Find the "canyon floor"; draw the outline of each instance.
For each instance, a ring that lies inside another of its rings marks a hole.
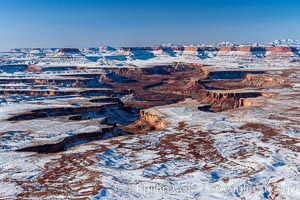
[[[300,100],[300,62],[285,51],[267,58],[240,53],[225,51],[221,53],[214,50],[205,50],[205,55],[182,54],[158,56],[141,51],[139,55],[116,52],[109,52],[95,60],[95,52],[90,52],[88,57],[73,49],[59,51],[54,55],[31,49],[31,53],[17,52],[1,54],[0,95],[0,199],[300,199]]]

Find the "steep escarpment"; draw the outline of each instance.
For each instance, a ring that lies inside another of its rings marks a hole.
[[[86,142],[103,138],[105,134],[114,132],[112,127],[107,127],[109,128],[103,128],[101,131],[84,133],[77,134],[63,139],[63,140],[56,143],[49,144],[45,144],[33,146],[26,147],[24,148],[18,149],[17,152],[28,152],[47,153],[55,153],[67,150],[69,148],[78,144]]]
[[[283,46],[276,46],[260,45],[256,44],[254,45],[243,45],[221,46],[188,46],[180,45],[167,47],[165,46],[143,47],[127,47],[119,48],[120,52],[125,55],[130,55],[132,59],[137,59],[142,60],[154,58],[156,56],[166,55],[174,57],[178,55],[183,55],[191,57],[197,57],[201,59],[213,58],[214,56],[221,57],[235,57],[243,59],[250,60],[259,58],[264,59],[264,58],[271,59],[280,59],[299,58],[299,48],[295,47]]]
[[[144,110],[140,111],[140,120],[146,121],[148,123],[156,129],[154,130],[162,130],[166,128],[167,124],[163,119],[165,116],[158,112],[153,109],[147,109],[149,110]]]
[[[110,84],[113,88],[114,92],[131,95],[131,98],[127,98],[126,106],[140,110],[156,106],[174,103],[184,100],[187,96],[201,93],[203,86],[198,80],[207,76],[207,72],[201,64],[192,64],[179,62],[171,65],[163,65],[144,68],[126,67],[109,69],[101,75],[101,83],[106,84]]]
[[[253,98],[255,98],[263,95],[263,93],[261,92],[251,92],[231,91],[220,91],[213,90],[209,91],[206,91],[205,96],[201,101],[201,103],[210,105],[210,111],[216,112],[230,109],[237,108],[247,105],[244,99]]]
[[[153,74],[162,75],[169,75],[170,73],[183,71],[188,70],[189,70],[194,67],[203,67],[203,65],[196,64],[192,64],[190,65],[187,63],[175,63],[177,64],[170,65],[152,66],[153,67],[141,68],[132,67],[122,68],[113,68],[109,70],[111,72],[121,76],[131,76],[150,75],[155,75]]]
[[[205,87],[199,79],[200,78],[194,77],[193,79],[193,76],[190,80],[186,80],[176,81],[172,80],[165,84],[157,87],[151,90],[156,91],[157,91],[165,93],[179,95],[183,95],[190,96],[199,95],[205,91]]]
[[[151,108],[149,109],[141,110],[140,113],[140,119],[135,122],[126,126],[122,127],[121,130],[122,130],[129,133],[138,134],[143,134],[147,133],[151,131],[156,131],[165,130],[163,129],[167,128],[167,123],[164,119],[166,116],[161,113],[155,108]]]
[[[220,48],[217,54],[217,56],[222,57],[238,57],[247,59],[260,58],[279,59],[283,59],[298,58],[299,56],[299,51],[298,49],[294,47],[276,46],[233,46],[231,47],[224,47]]]
[[[256,86],[267,86],[265,87],[278,86],[284,84],[285,80],[279,77],[267,75],[261,75],[251,74],[247,74],[243,82],[249,85]]]
[[[28,72],[42,72],[42,68],[39,67],[35,65],[29,65],[27,69]]]

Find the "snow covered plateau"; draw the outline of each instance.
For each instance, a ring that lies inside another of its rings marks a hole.
[[[22,48],[0,53],[0,199],[194,199],[300,199],[300,53],[299,40],[278,40],[266,45],[233,45],[229,43],[223,43],[216,45],[166,45],[146,47],[102,47],[78,49],[74,48]]]

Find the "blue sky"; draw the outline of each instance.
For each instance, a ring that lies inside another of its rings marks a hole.
[[[295,0],[0,0],[0,51],[18,47],[90,47],[103,45],[120,46],[152,45],[166,43],[186,44],[215,43],[223,41],[231,41],[236,43],[269,42],[274,40],[287,38],[300,39],[300,0]]]

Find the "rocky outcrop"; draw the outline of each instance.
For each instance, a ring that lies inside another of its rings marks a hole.
[[[163,115],[154,109],[148,109],[144,110],[141,110],[140,113],[140,119],[141,121],[145,121],[151,125],[156,130],[164,130],[167,126],[167,122],[163,120]]]
[[[201,91],[205,89],[205,88],[201,83],[201,81],[196,78],[191,78],[190,82],[185,86],[185,89],[190,90],[194,90],[199,91],[197,90]]]
[[[298,50],[297,48],[288,47],[282,46],[270,46],[266,47],[254,46],[235,46],[231,47],[223,47],[218,51],[217,56],[225,57],[228,56],[238,57],[250,59],[259,58],[266,58],[279,59],[284,58],[282,59],[290,58],[299,57]]]
[[[205,91],[205,88],[201,81],[197,78],[191,78],[191,80],[185,85],[181,87],[177,87],[170,85],[173,86],[168,88],[170,89],[163,90],[166,92],[179,95],[188,95],[199,94]]]
[[[267,51],[275,53],[288,53],[293,51],[291,47],[277,46],[275,47],[267,47],[265,48],[266,50]]]
[[[164,46],[142,47],[126,47],[118,48],[119,52],[127,55],[136,54],[141,54],[141,55],[154,53],[153,55],[161,54],[164,52],[172,56],[174,56],[179,53],[181,55],[186,55],[197,56],[201,58],[207,58],[208,53],[222,57],[238,57],[247,59],[262,58],[269,57],[278,59],[282,58],[299,57],[299,51],[296,47],[276,46],[229,46],[225,47],[211,46],[183,46],[180,45],[176,46]]]
[[[132,67],[120,68],[114,68],[110,69],[110,72],[112,72],[120,76],[129,77],[133,77],[143,75],[150,75],[154,74],[163,75],[167,75],[173,72],[179,71],[183,71],[189,68],[190,67],[194,67],[192,66],[187,64],[181,63],[177,63],[179,64],[169,65],[157,66],[146,68],[136,68]],[[202,67],[204,65],[199,65],[199,67]]]
[[[261,107],[265,105],[265,101],[257,98],[241,98],[239,101],[240,107]]]
[[[121,127],[120,129],[125,132],[133,134],[143,134],[147,133],[151,131],[160,131],[166,129],[167,125],[167,122],[162,119],[166,116],[163,115],[154,108],[150,108],[150,109],[141,110],[140,112],[140,116],[139,120],[138,120],[133,123],[126,126]]]
[[[266,75],[249,74],[248,73],[243,81],[243,82],[249,85],[256,86],[274,86],[283,84],[285,82],[284,79],[278,77]]]
[[[198,51],[198,47],[192,46],[185,46],[184,49],[184,51],[194,52],[197,53]]]
[[[221,47],[219,51],[221,52],[225,52],[238,51],[243,50],[237,47]],[[245,48],[245,50],[243,51],[250,52],[250,48]]]
[[[220,91],[212,90],[208,90],[210,91],[206,91],[206,97],[213,97],[214,99],[229,98],[250,98],[257,97],[262,95],[261,92],[242,92],[228,91],[224,91],[218,90]]]
[[[202,103],[211,105],[210,110],[215,112],[220,111],[236,108],[246,105],[245,101],[243,99],[251,98],[255,98],[263,95],[262,94],[261,92],[244,92],[228,91],[224,91],[208,90],[210,91],[206,91],[205,96],[201,102]]]
[[[28,66],[28,67],[26,71],[31,72],[42,72],[43,71],[42,68],[39,67],[35,65],[32,65]]]
[[[184,51],[185,47],[184,49],[184,46],[173,46],[172,49],[174,51]]]

